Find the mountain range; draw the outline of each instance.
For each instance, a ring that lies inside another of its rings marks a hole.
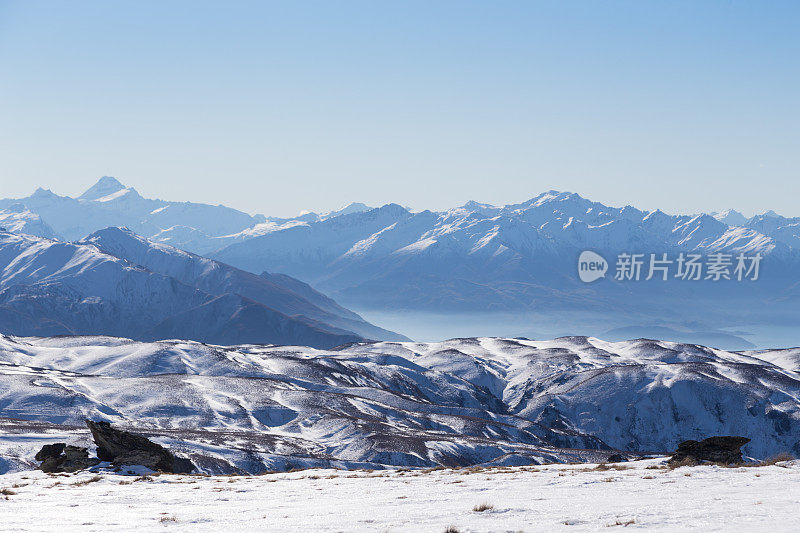
[[[645,212],[630,206],[616,208],[593,202],[573,193],[549,191],[523,203],[498,207],[474,202],[442,212],[414,212],[395,204],[334,217],[307,221],[282,221],[283,226],[241,242],[232,243],[208,256],[252,272],[281,271],[303,279],[348,307],[367,313],[388,312],[396,328],[411,331],[400,314],[433,313],[456,317],[441,328],[459,335],[461,331],[450,326],[462,313],[480,316],[502,333],[510,315],[529,316],[514,334],[538,336],[540,328],[553,333],[589,332],[597,335],[624,327],[666,328],[685,331],[687,336],[713,345],[731,326],[750,331],[770,330],[752,341],[759,346],[772,346],[773,328],[780,328],[788,346],[800,343],[800,338],[787,331],[800,323],[800,218],[788,219],[769,212],[743,221],[730,212],[725,215],[669,215],[660,211]],[[705,259],[717,254],[761,256],[759,279],[686,281],[675,277],[675,261],[680,253],[701,255]],[[615,262],[623,253],[671,258],[673,268],[665,282],[658,277],[646,282],[646,263],[640,281],[615,279]],[[577,274],[578,256],[587,249],[599,253],[610,264],[606,277],[593,283],[582,283]],[[726,346],[740,349],[753,345],[742,337],[729,337]]]
[[[572,193],[548,191],[522,203],[498,206],[475,202],[443,211],[414,211],[393,203],[375,208],[357,203],[326,214],[308,213],[292,218],[252,216],[224,206],[146,199],[114,178],[105,177],[79,197],[71,198],[40,189],[28,198],[0,200],[0,223],[13,231],[75,242],[109,226],[123,226],[152,242],[199,254],[262,277],[292,276],[350,308],[362,313],[389,312],[414,316],[422,312],[443,314],[476,313],[490,321],[493,314],[531,315],[530,323],[571,323],[573,332],[581,327],[580,314],[602,321],[602,332],[631,327],[683,331],[686,337],[712,343],[726,334],[720,328],[760,326],[789,328],[800,322],[800,218],[788,218],[769,212],[749,218],[734,210],[709,214],[674,215],[630,207],[609,207]],[[708,255],[716,253],[762,255],[759,280],[687,281],[670,276],[668,280],[635,281],[614,279],[615,260],[621,253],[666,254],[674,260],[680,252]],[[611,266],[606,278],[587,285],[576,274],[578,255],[586,249],[601,254]],[[743,347],[749,343],[734,336],[733,343]]]
[[[330,350],[285,346],[215,346],[183,341],[142,342],[107,337],[21,338],[0,336],[0,471],[31,468],[33,455],[44,443],[60,441],[86,445],[85,417],[137,430],[186,455],[205,473],[252,473],[306,467],[366,468],[536,464],[546,462],[602,462],[612,455],[667,454],[682,441],[716,435],[742,435],[752,439],[743,449],[747,456],[761,459],[783,452],[800,455],[800,362],[797,349],[734,353],[697,345],[645,340],[607,342],[595,338],[569,337],[541,341],[501,338],[465,338],[436,343],[356,343]]]

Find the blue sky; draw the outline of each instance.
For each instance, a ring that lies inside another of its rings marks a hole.
[[[569,190],[604,203],[687,212],[735,207],[749,213],[770,209],[800,217],[796,199],[800,190],[800,4],[791,1],[471,2],[467,1],[263,2],[53,2],[0,0],[0,197],[28,195],[39,184],[62,194],[78,194],[102,175],[113,175],[149,197],[223,203],[251,212],[290,216],[303,209],[326,211],[355,200],[378,205],[392,201],[417,208],[443,208],[474,200],[500,204],[518,202],[547,189]]]

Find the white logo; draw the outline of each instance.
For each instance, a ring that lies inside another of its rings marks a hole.
[[[578,260],[578,273],[579,277],[582,282],[589,283],[604,277],[608,269],[608,263],[602,256],[592,251],[587,250],[581,253]]]

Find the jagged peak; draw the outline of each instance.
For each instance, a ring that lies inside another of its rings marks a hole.
[[[715,219],[730,226],[742,226],[747,222],[747,218],[740,212],[736,210],[732,209],[727,209],[723,211],[712,215]]]
[[[652,220],[659,219],[661,220],[671,218],[671,216],[658,209],[651,211],[647,212],[647,213],[643,220]]]
[[[118,180],[111,176],[103,176],[91,187],[77,198],[81,200],[96,200],[128,188]]]
[[[520,204],[513,204],[505,207],[508,208],[519,208],[538,207],[552,203],[569,202],[590,202],[588,200],[575,193],[565,191],[549,190],[540,194],[535,197]]]
[[[35,191],[32,196],[38,198],[51,197],[55,197],[57,196],[52,190],[43,188],[42,187],[38,187]]]
[[[496,207],[491,204],[478,202],[473,200],[470,200],[464,204],[461,208],[469,210],[484,209],[492,209]]]

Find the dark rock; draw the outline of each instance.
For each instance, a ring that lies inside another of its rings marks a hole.
[[[35,459],[41,461],[40,470],[51,473],[61,472],[70,473],[92,467],[100,463],[99,459],[89,457],[87,448],[66,445],[65,443],[58,443],[50,445],[46,445],[36,454]]]
[[[690,462],[696,464],[707,462],[726,464],[736,464],[744,462],[740,448],[750,442],[749,438],[734,436],[716,436],[707,438],[702,441],[688,440],[680,443],[677,450],[673,454],[668,462],[673,463]]]
[[[172,473],[189,473],[196,467],[187,459],[177,457],[165,448],[138,434],[112,428],[108,422],[94,422],[87,419],[86,423],[90,430],[97,447],[97,455],[100,460],[112,462],[116,466],[131,465],[141,465],[154,470]]]
[[[611,454],[606,460],[607,463],[614,463],[627,462],[629,461],[627,457],[621,454]]]
[[[56,443],[52,444],[44,445],[40,451],[34,456],[37,461],[43,461],[48,458],[52,457],[56,457],[60,456],[66,447],[66,443]]]

